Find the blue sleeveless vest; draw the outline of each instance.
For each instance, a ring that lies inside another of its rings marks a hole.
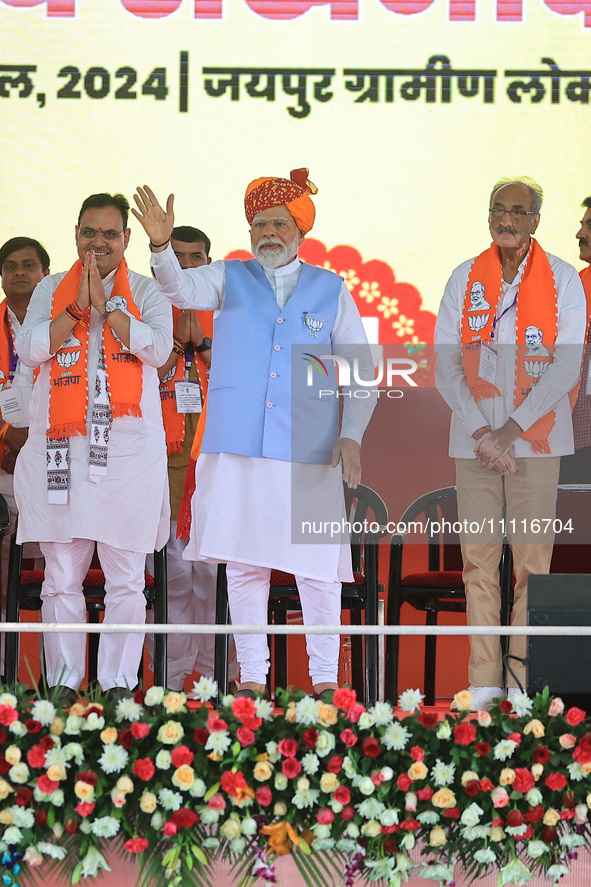
[[[225,264],[226,281],[224,310],[214,322],[213,357],[208,390],[207,418],[202,447],[204,453],[222,452],[300,462],[330,463],[332,449],[338,437],[338,389],[333,361],[323,361],[323,372],[315,358],[331,352],[331,336],[336,318],[342,278],[331,272],[304,263],[295,289],[282,312],[278,308],[273,290],[258,261],[227,260]]]

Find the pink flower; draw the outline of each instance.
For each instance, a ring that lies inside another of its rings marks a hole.
[[[255,733],[251,730],[245,727],[239,727],[236,732],[236,736],[240,744],[243,748],[254,744],[256,738]]]
[[[505,807],[509,802],[509,796],[507,792],[504,787],[498,786],[493,789],[491,793],[491,797],[493,804],[494,808],[498,808],[497,809]]]
[[[333,697],[333,704],[338,708],[344,711],[350,710],[356,704],[356,691],[345,688],[340,688],[335,690]]]
[[[355,703],[347,712],[347,716],[351,723],[357,723],[362,713],[366,711],[365,707],[359,703]]]
[[[331,824],[334,820],[335,816],[334,812],[329,808],[324,808],[317,811],[316,817],[318,822],[323,825],[327,825]]]
[[[39,790],[47,794],[50,794],[60,787],[59,781],[54,781],[49,778],[46,774],[42,774],[37,781],[37,786]]]
[[[515,779],[512,785],[512,789],[524,794],[534,787],[535,783],[534,777],[529,769],[525,768],[515,768]]]
[[[89,816],[93,811],[95,807],[95,802],[79,802],[74,809],[76,813],[78,813],[82,818]]]
[[[149,734],[150,730],[150,726],[142,722],[133,722],[130,727],[130,731],[133,737],[137,740],[143,739]],[[138,840],[145,840],[143,839],[135,839]],[[142,852],[140,851],[133,851],[136,852]]]
[[[14,721],[18,720],[18,713],[16,709],[9,705],[0,705],[0,724],[7,726],[14,722]]]
[[[228,726],[226,722],[221,718],[213,718],[209,720],[208,725],[210,732],[220,732],[227,731]]]
[[[521,743],[522,739],[522,737],[520,733],[516,732],[515,733],[509,734],[507,738],[510,740],[514,741],[517,745],[519,747]]]
[[[136,854],[142,853],[149,846],[149,842],[146,838],[137,837],[137,838],[126,841],[123,847],[129,852]]]
[[[272,793],[268,786],[263,786],[255,792],[255,799],[260,805],[265,807],[270,805],[272,801]]]
[[[281,740],[278,744],[278,749],[279,753],[285,757],[296,757],[298,749],[299,746],[297,740],[291,738]]]
[[[300,761],[293,757],[288,757],[283,761],[282,766],[282,771],[285,776],[289,779],[293,779],[301,772],[302,766]]]
[[[176,825],[173,822],[169,821],[164,824],[163,829],[163,834],[168,837],[176,836],[178,830]]]
[[[355,746],[358,741],[358,738],[354,731],[349,728],[346,728],[341,732],[340,737],[341,741],[349,748]]]
[[[154,775],[155,771],[155,767],[151,759],[147,757],[134,761],[133,772],[136,775],[143,781],[148,782]]]
[[[552,701],[549,708],[548,713],[549,717],[555,717],[562,714],[564,710],[564,704],[563,700],[559,697],[555,697]]]
[[[351,799],[350,789],[345,786],[338,786],[334,792],[333,796],[335,801],[344,806],[348,805]]]
[[[226,803],[222,795],[217,793],[211,797],[208,802],[208,806],[209,808],[220,812],[224,810],[226,806]]]
[[[423,749],[419,746],[414,745],[410,751],[410,756],[413,761],[424,761],[425,754]]]

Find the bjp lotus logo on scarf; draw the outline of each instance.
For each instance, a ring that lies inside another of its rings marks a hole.
[[[302,313],[302,324],[310,330],[310,338],[317,338],[317,333],[321,330],[324,325],[325,321],[319,318],[310,316],[307,311]]]

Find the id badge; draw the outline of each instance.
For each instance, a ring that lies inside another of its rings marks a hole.
[[[7,388],[0,391],[0,408],[2,413],[2,417],[5,422],[21,427],[25,425],[25,418],[20,399],[18,388]]]
[[[480,378],[487,382],[494,384],[496,376],[496,372],[498,356],[497,352],[493,348],[487,344],[483,343],[480,349],[479,367],[478,374]]]
[[[200,413],[202,410],[202,399],[200,387],[198,381],[177,381],[175,384],[175,393],[177,412],[185,414],[192,413]]]

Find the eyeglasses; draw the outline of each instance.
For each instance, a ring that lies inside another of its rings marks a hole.
[[[258,232],[262,232],[269,224],[277,231],[281,231],[286,229],[292,220],[284,218],[274,218],[276,219],[262,220],[254,220],[251,224],[251,230]]]
[[[104,230],[100,229],[96,229],[89,227],[79,228],[79,234],[86,239],[94,239],[99,234],[106,240],[114,240],[121,236],[125,231],[117,231],[113,229],[108,229]]]
[[[532,211],[525,211],[519,208],[515,208],[510,210],[503,208],[491,207],[493,208],[489,208],[489,213],[492,214],[493,218],[501,219],[505,214],[509,215],[513,222],[523,221],[524,217],[536,214]]]

